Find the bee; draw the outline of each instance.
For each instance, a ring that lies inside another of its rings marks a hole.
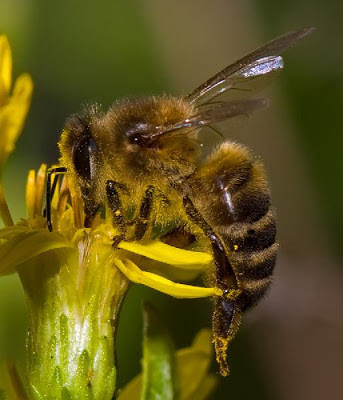
[[[83,200],[85,217],[84,226],[89,228],[102,205],[107,205],[113,217],[113,223],[119,233],[112,241],[115,249],[122,240],[143,240],[151,230],[151,226],[157,222],[166,227],[170,221],[179,221],[174,229],[162,236],[161,240],[185,247],[199,235],[206,240],[214,260],[210,284],[220,288],[222,294],[213,300],[213,337],[221,374],[225,376],[229,371],[226,360],[227,347],[238,330],[243,313],[262,298],[270,286],[278,249],[275,218],[271,207],[269,186],[263,165],[246,146],[226,140],[203,161],[197,133],[203,128],[239,116],[248,114],[267,105],[267,100],[251,96],[283,68],[282,52],[310,33],[313,28],[305,28],[277,38],[232,64],[208,80],[185,97],[157,96],[118,101],[105,113],[96,106],[89,107],[81,114],[68,118],[59,143],[62,167],[49,171],[47,187],[47,225],[51,231],[51,174],[65,172],[79,190]],[[229,100],[232,93],[241,95],[238,99]],[[134,218],[128,219],[129,210],[134,210]]]

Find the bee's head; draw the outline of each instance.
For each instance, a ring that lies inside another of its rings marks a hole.
[[[97,189],[103,176],[102,169],[103,159],[96,134],[94,132],[94,124],[101,118],[102,114],[97,106],[93,106],[87,108],[82,114],[73,116],[67,119],[59,144],[61,154],[60,163],[68,169],[68,177],[74,186],[78,187],[83,197],[88,200],[88,204],[92,204],[99,200],[98,195],[99,191]]]

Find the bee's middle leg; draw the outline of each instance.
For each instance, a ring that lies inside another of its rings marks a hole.
[[[126,238],[126,234],[127,228],[125,220],[123,214],[122,210],[122,206],[119,195],[117,189],[118,184],[115,181],[109,180],[106,183],[106,192],[108,204],[110,209],[113,216],[114,225],[118,227],[119,233],[118,235],[114,236],[112,246],[115,248],[117,248],[120,242]]]
[[[136,223],[133,240],[137,241],[141,240],[144,236],[146,232],[148,227],[148,223],[151,213],[153,205],[155,190],[154,186],[149,185],[144,194],[140,207],[139,215],[136,221]]]

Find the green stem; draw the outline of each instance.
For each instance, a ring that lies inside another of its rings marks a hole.
[[[9,210],[8,205],[6,200],[2,183],[0,181],[0,214],[1,218],[5,225],[6,226],[12,226],[14,225],[12,217]]]
[[[27,266],[19,272],[28,300],[30,316],[30,322],[27,346],[28,352],[27,374],[29,399],[36,400],[44,399],[79,400],[83,399],[110,400],[113,396],[115,388],[116,374],[114,355],[116,324],[121,303],[127,288],[127,283],[121,274],[111,263],[112,246],[104,245],[101,236],[84,233],[76,244],[77,250],[52,250],[39,257],[39,265]]]

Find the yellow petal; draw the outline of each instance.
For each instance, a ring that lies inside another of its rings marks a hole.
[[[33,83],[31,77],[27,74],[22,74],[16,81],[12,97],[10,98],[8,103],[0,110],[0,134],[1,138],[0,151],[0,166],[1,168],[6,161],[8,156],[14,149],[15,144],[23,126],[31,102],[31,98],[33,87]]]
[[[181,349],[177,355],[177,366],[179,373],[179,383],[181,395],[181,400],[187,400],[193,397],[194,394],[203,383],[207,375],[212,359],[213,352],[212,337],[211,331],[208,329],[204,329],[198,333],[198,334],[190,348]]]
[[[208,269],[210,267],[205,267],[202,265],[198,266],[198,268],[190,269],[186,268],[184,269],[180,266],[175,266],[159,262],[151,259],[143,258],[137,260],[133,258],[129,257],[131,259],[143,270],[149,272],[159,275],[176,282],[183,283],[188,283],[193,281]]]
[[[46,175],[47,165],[42,163],[37,173],[36,183],[35,194],[35,210],[34,215],[42,215],[42,208],[43,200],[45,192],[45,185]]]
[[[6,229],[6,233],[9,239],[0,245],[0,276],[13,273],[16,269],[16,267],[24,263],[28,260],[50,250],[61,248],[71,248],[77,250],[61,235],[54,232],[49,232],[45,229],[30,230],[28,227],[26,231],[22,232],[22,227],[13,226],[13,231],[17,233],[11,235],[10,227]],[[0,237],[1,235],[1,230],[0,231]]]
[[[0,91],[0,104],[4,103],[2,100],[7,96],[10,90],[12,82],[12,58],[10,46],[7,37],[4,35],[0,35]]]
[[[185,269],[199,269],[199,266],[204,266],[205,269],[212,261],[212,256],[206,253],[190,251],[181,249],[168,245],[156,240],[148,240],[141,242],[121,242],[118,247],[151,259]]]
[[[0,237],[1,241],[3,239],[8,240],[12,238],[14,236],[21,233],[25,233],[29,231],[29,230],[28,226],[17,224],[16,225],[0,229]]]
[[[212,336],[212,331],[209,329],[205,328],[201,330],[200,330],[193,340],[192,347],[193,348],[200,350],[207,354],[209,356],[213,353]]]
[[[36,185],[35,170],[30,170],[28,176],[26,184],[26,206],[29,219],[33,218],[35,214],[35,189]]]
[[[124,389],[120,391],[119,395],[118,400],[140,400],[141,396],[142,384],[142,376],[143,375],[139,374],[126,385]]]
[[[118,246],[130,252],[144,256],[138,263],[143,270],[161,275],[168,279],[184,282],[192,281],[193,280],[202,273],[208,270],[212,260],[212,256],[206,253],[184,250],[166,244],[156,240],[147,240],[140,242],[123,242]]]
[[[219,378],[214,375],[210,375],[205,377],[201,384],[194,393],[190,396],[181,400],[205,400],[209,398],[209,397],[216,387],[218,383],[218,379]]]
[[[149,272],[143,271],[129,259],[125,259],[124,262],[119,259],[114,259],[114,263],[127,278],[131,281],[138,284],[142,284],[149,287],[174,297],[179,298],[200,298],[212,296],[220,296],[222,293],[220,289],[199,287],[176,283],[160,276]]]

